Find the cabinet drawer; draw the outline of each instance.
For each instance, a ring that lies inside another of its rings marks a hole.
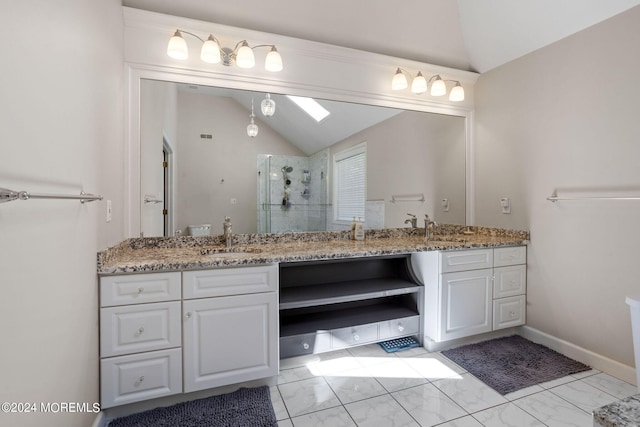
[[[516,266],[500,267],[494,269],[494,277],[493,298],[499,298],[525,294],[526,292],[526,265],[518,265]]]
[[[115,357],[101,360],[101,407],[106,408],[129,403],[175,394],[182,392],[182,367],[181,348]]]
[[[526,297],[522,295],[518,296],[498,299],[493,301],[493,328],[494,330],[521,325],[525,324],[526,320]]]
[[[126,354],[177,347],[181,346],[180,301],[162,303],[144,304],[102,308],[100,312],[101,330],[100,336],[101,344],[101,357],[108,357]]]
[[[266,266],[247,267],[237,268],[224,268],[211,270],[193,271],[183,272],[183,291],[184,299],[189,299],[246,294],[276,291],[278,283],[278,268],[275,264]]]
[[[378,326],[377,323],[371,324],[349,327],[333,330],[331,331],[332,339],[332,349],[339,349],[352,346],[375,341],[378,339]]]
[[[313,354],[325,352],[331,350],[331,334],[328,332],[318,332],[316,333],[304,334],[280,338],[280,357],[281,359],[295,356]]]
[[[480,249],[478,250],[445,252],[441,252],[441,272],[443,273],[490,268],[493,266],[493,249]]]
[[[497,267],[513,265],[526,264],[526,246],[518,246],[514,247],[510,247],[494,248],[494,267]]]
[[[379,323],[379,339],[384,340],[392,338],[418,334],[419,332],[420,316],[409,317],[400,319],[396,319]]]
[[[179,272],[142,274],[134,275],[106,276],[100,277],[100,303],[101,307],[152,302],[158,302],[175,300],[179,300],[181,296],[180,283],[181,277]]]

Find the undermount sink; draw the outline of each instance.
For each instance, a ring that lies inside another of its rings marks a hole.
[[[260,249],[238,246],[236,247],[222,247],[202,249],[200,253],[203,255],[215,257],[235,257],[239,256],[256,254],[263,252]]]

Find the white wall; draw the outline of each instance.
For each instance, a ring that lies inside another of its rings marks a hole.
[[[233,99],[184,91],[178,91],[178,171],[177,226],[184,231],[189,224],[212,224],[212,234],[223,234],[222,226],[225,216],[232,217],[233,231],[237,233],[257,233],[257,154],[272,154],[305,155],[301,151],[287,141],[261,120],[258,107],[255,121],[259,128],[258,135],[254,138],[248,137],[246,128],[250,121],[247,109]],[[212,139],[201,139],[200,134],[211,134]],[[231,204],[231,198],[236,199],[236,205]]]
[[[560,194],[606,194],[618,192],[640,195],[640,122],[638,113],[640,54],[640,6],[625,13],[482,75],[476,84],[476,223],[484,225],[531,230],[531,243],[528,254],[528,324],[532,327],[633,367],[633,352],[628,308],[624,301],[626,295],[638,292],[640,271],[638,239],[640,231],[640,201],[591,201],[550,203],[546,199],[556,188]],[[512,198],[512,215],[500,215],[499,199],[502,195]]]
[[[383,200],[385,205],[385,228],[407,227],[403,222],[408,218],[407,213],[418,215],[418,226],[422,228],[425,213],[440,223],[465,224],[465,119],[460,117],[447,116],[417,112],[403,112],[377,125],[356,134],[332,146],[331,155],[362,142],[367,141],[367,200]],[[392,195],[410,195],[413,194],[424,194],[425,202],[414,201],[390,203]],[[443,212],[439,201],[445,197],[450,200],[450,212]]]
[[[0,205],[0,324],[3,330],[0,357],[0,402],[98,402],[98,306],[96,270],[96,251],[123,239],[122,110],[122,12],[119,0],[98,1],[72,0],[32,0],[28,2],[13,2],[2,7],[0,35],[4,41],[0,101],[0,186],[39,193],[45,192],[79,194],[81,190],[103,194],[114,202],[114,221],[105,224],[105,201],[84,204],[71,200],[40,200],[16,201]],[[59,413],[8,414],[0,412],[0,426],[88,426],[96,414]]]

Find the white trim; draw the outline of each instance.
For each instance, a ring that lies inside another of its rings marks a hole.
[[[607,357],[588,350],[566,341],[528,326],[521,326],[518,334],[532,341],[548,347],[566,356],[581,362],[626,382],[637,385],[636,372],[634,368],[623,364]]]

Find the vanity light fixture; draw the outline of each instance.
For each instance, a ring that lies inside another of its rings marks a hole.
[[[269,117],[274,115],[275,111],[276,105],[275,101],[272,100],[269,93],[267,93],[265,98],[261,103],[261,110],[264,116]]]
[[[411,91],[416,94],[421,94],[427,92],[429,85],[431,86],[430,91],[430,96],[444,96],[447,92],[446,82],[452,82],[456,84],[449,93],[449,100],[455,102],[464,101],[464,89],[459,81],[453,80],[443,80],[440,75],[435,75],[427,80],[419,70],[417,74],[412,80],[411,87]],[[398,67],[394,75],[392,81],[392,90],[405,90],[408,86],[408,80],[406,75],[411,76],[410,72]]]
[[[258,127],[255,123],[254,120],[255,114],[254,116],[253,100],[252,98],[251,109],[251,113],[250,117],[251,121],[249,125],[247,127],[247,133],[249,137],[254,138],[258,133]]]
[[[270,48],[265,60],[265,70],[273,72],[281,71],[283,68],[282,58],[274,45],[259,45],[252,47],[245,40],[239,41],[233,49],[226,47],[221,47],[219,42],[214,36],[210,34],[206,41],[196,34],[183,30],[177,29],[169,41],[167,49],[167,55],[172,58],[180,60],[185,60],[189,57],[187,43],[182,34],[187,34],[196,38],[202,42],[200,57],[202,61],[214,64],[222,62],[223,65],[230,66],[235,62],[240,68],[253,68],[255,65],[255,58],[253,50],[257,48],[264,47]]]

